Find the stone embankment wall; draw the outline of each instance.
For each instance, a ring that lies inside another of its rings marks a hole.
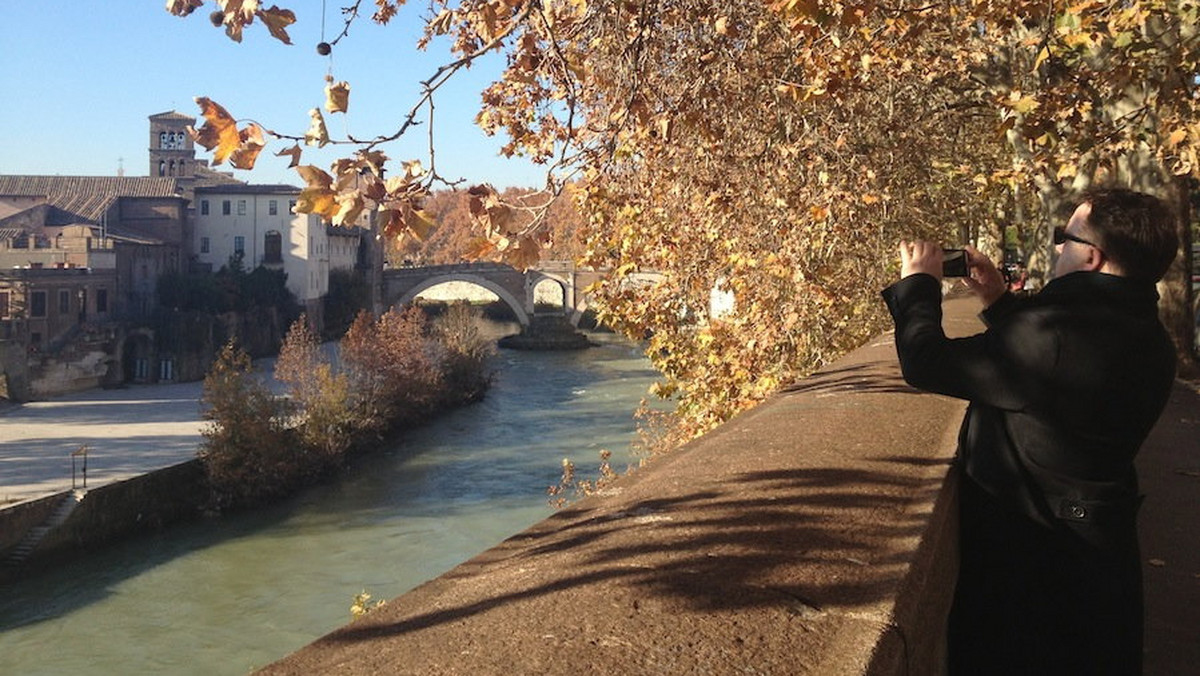
[[[914,391],[901,380],[889,334],[594,496],[581,500],[541,523],[262,670],[262,674],[608,674],[939,674],[944,667],[944,629],[955,577],[956,485],[948,472],[965,403]],[[947,332],[962,335],[978,327],[972,313],[947,317]]]
[[[88,491],[64,523],[51,530],[18,569],[0,569],[0,579],[20,576],[22,572],[82,556],[114,541],[136,534],[155,531],[169,524],[197,517],[207,495],[203,469],[198,459],[122,481],[111,483]],[[61,493],[0,509],[0,559],[18,543],[30,529],[45,522],[68,494]]]
[[[29,530],[46,522],[54,512],[61,501],[67,496],[69,492],[61,492],[41,498],[26,501],[7,506],[0,510],[0,558],[9,550],[19,544]]]

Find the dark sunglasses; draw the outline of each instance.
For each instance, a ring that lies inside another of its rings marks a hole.
[[[1064,244],[1067,241],[1072,241],[1094,247],[1100,251],[1100,247],[1094,243],[1071,234],[1067,232],[1064,227],[1060,226],[1053,229],[1053,244],[1058,245]]]

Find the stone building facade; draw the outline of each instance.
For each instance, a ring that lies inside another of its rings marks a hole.
[[[330,269],[362,257],[356,253],[362,241],[357,230],[330,230],[317,219],[292,213],[300,189],[292,186],[252,186],[213,169],[197,153],[188,131],[196,119],[170,110],[149,116],[148,176],[0,176],[0,367],[0,398],[29,398],[100,385],[171,380],[179,376],[172,366],[175,355],[158,354],[150,320],[158,307],[157,286],[162,274],[220,269],[241,242],[247,270],[259,265],[286,271],[290,288],[312,318],[319,322]],[[46,372],[72,375],[47,380]]]

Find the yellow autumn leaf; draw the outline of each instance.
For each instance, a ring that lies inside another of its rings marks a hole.
[[[328,189],[310,187],[301,190],[297,200],[296,211],[300,213],[306,213],[318,215],[328,221],[333,219],[339,208],[335,193]]]
[[[1036,71],[1044,61],[1050,57],[1051,53],[1048,47],[1043,47],[1039,52],[1035,60],[1032,71]]]
[[[325,91],[326,96],[325,109],[332,113],[345,113],[348,109],[348,101],[350,86],[347,82],[343,81],[335,82],[330,81],[327,85]]]
[[[297,199],[296,212],[301,213],[308,213],[322,216],[326,221],[331,220],[336,214],[339,207],[335,191],[331,188],[333,181],[332,177],[321,169],[311,165],[304,165],[295,168],[307,185],[301,192]]]
[[[198,131],[189,127],[188,131],[194,142],[213,152],[213,165],[222,164],[242,143],[235,121],[225,108],[206,97],[197,97],[195,101],[201,109],[201,115],[205,118],[205,122]]]
[[[1006,106],[1016,112],[1023,115],[1031,112],[1038,108],[1040,104],[1034,96],[1020,96],[1019,93],[1014,92],[1014,97],[1012,97],[1006,102]]]

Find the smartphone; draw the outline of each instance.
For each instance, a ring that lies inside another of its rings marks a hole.
[[[943,262],[943,277],[965,277],[969,275],[968,266],[968,257],[965,249],[949,249],[943,248],[944,257]]]

